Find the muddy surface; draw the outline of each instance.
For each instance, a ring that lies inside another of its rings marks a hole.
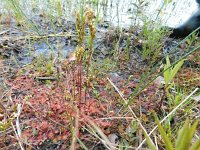
[[[61,83],[59,88],[53,78],[52,81],[52,85],[45,90],[46,86],[28,76],[30,74],[34,76],[34,66],[20,77],[20,69],[27,68],[25,67],[34,63],[40,56],[44,57],[47,62],[50,58],[54,58],[60,62],[65,61],[69,54],[74,51],[78,43],[75,22],[74,20],[61,19],[57,20],[57,19],[49,21],[45,16],[41,14],[34,18],[31,22],[26,22],[32,28],[29,30],[22,24],[18,24],[13,21],[9,23],[2,23],[1,26],[4,30],[0,34],[0,79],[1,85],[0,91],[1,97],[5,97],[3,90],[10,91],[3,86],[5,82],[9,84],[13,89],[13,97],[19,96],[17,100],[23,100],[25,95],[35,93],[31,100],[32,106],[38,106],[35,101],[44,100],[40,97],[47,97],[48,100],[51,95],[53,99],[62,99],[57,95],[53,95],[64,93],[67,84],[65,80]],[[142,31],[138,28],[118,28],[105,21],[98,24],[96,28],[96,37],[94,43],[94,47],[92,63],[103,64],[107,58],[113,60],[118,65],[112,70],[105,70],[104,74],[106,74],[120,90],[126,87],[125,94],[125,98],[128,98],[134,91],[136,87],[136,84],[140,83],[141,76],[145,73],[154,72],[143,82],[147,82],[157,73],[159,73],[159,67],[162,63],[160,61],[167,53],[171,53],[170,55],[173,63],[192,49],[188,49],[188,51],[183,50],[185,47],[184,43],[180,46],[172,53],[172,49],[178,44],[179,40],[175,41],[166,37],[165,44],[160,52],[158,60],[153,63],[155,64],[149,64],[149,61],[143,58],[141,54],[142,46],[146,41],[138,37],[138,34]],[[132,109],[138,110],[137,105],[139,103],[141,98],[142,107],[141,112],[147,115],[150,109],[158,110],[159,103],[158,98],[162,93],[161,89],[159,95],[144,91]],[[61,149],[64,143],[64,148],[71,146],[66,140],[65,134],[69,136],[69,133],[63,133],[64,140],[59,140],[55,142],[47,140],[38,142],[34,139],[38,145],[35,147],[38,149]],[[116,121],[108,133],[108,135],[114,135],[118,138],[127,138],[122,136],[124,132],[129,132],[127,128],[130,127],[130,122],[124,119],[122,122]],[[71,105],[71,103],[56,100],[53,104],[55,108],[53,108],[56,113],[64,114],[66,107]],[[120,99],[119,97],[114,94],[114,90],[109,89],[112,93],[109,100],[112,105],[107,108],[114,110],[112,111],[115,113],[121,110],[119,106],[114,107],[116,103],[115,100]],[[97,141],[92,142],[87,140],[88,132],[85,139],[86,146],[87,145],[93,149],[106,149],[103,145]],[[199,60],[195,61],[194,62],[192,57],[184,66],[197,68],[197,73],[194,74],[198,76]],[[37,116],[37,114],[32,116],[31,110],[27,109],[27,112],[30,116],[22,115],[22,118],[27,121],[27,119],[32,119]],[[66,118],[62,119],[57,118],[56,123],[69,124],[68,120]],[[85,108],[89,108],[91,105],[95,104],[94,108],[100,105],[94,100],[92,102],[87,104]],[[87,51],[87,43],[88,29],[86,26],[86,31],[84,44]],[[100,97],[103,102],[104,90],[100,85],[97,89],[102,92],[101,93]],[[49,120],[44,117],[45,123],[41,126],[46,134],[46,127],[45,126]],[[98,118],[98,111],[90,110],[85,109],[85,113],[94,111],[94,116]],[[153,91],[156,89],[156,85],[152,85],[149,90]],[[34,119],[37,121],[27,125],[36,126],[38,120]],[[49,108],[42,101],[40,105]],[[14,79],[12,83],[6,82],[11,79]],[[58,136],[60,131],[56,131],[55,136]],[[145,100],[147,96],[151,96],[151,99]],[[157,65],[157,68],[152,71],[151,69]],[[105,109],[102,108],[102,112],[106,113]],[[120,134],[119,125],[122,129]],[[131,84],[124,82],[128,80]],[[136,136],[134,131],[132,135]],[[29,87],[29,83],[33,84]],[[27,133],[31,131],[26,130]],[[105,85],[107,83],[101,83]],[[39,96],[35,96],[37,93]]]
[[[34,22],[39,22],[36,27],[41,31],[33,31],[23,32],[24,27],[17,26],[14,22],[10,26],[2,25],[5,30],[1,32],[0,47],[1,62],[6,65],[0,70],[4,70],[5,73],[17,68],[20,68],[32,62],[35,58],[40,56],[47,57],[53,56],[54,57],[59,57],[59,59],[64,60],[68,56],[70,52],[74,51],[78,43],[75,25],[74,21],[63,20],[59,23],[56,21],[53,22],[54,26],[53,28],[48,21],[42,21],[45,20],[41,15]],[[121,68],[123,68],[127,71],[122,71],[124,75],[131,75],[131,72],[137,71],[144,68],[148,66],[148,62],[142,58],[141,54],[142,42],[139,42],[138,36],[139,28],[133,31],[130,29],[119,29],[112,27],[107,22],[97,25],[97,31],[95,40],[94,45],[93,60],[101,63],[101,61],[108,57],[113,59],[114,53],[117,52],[117,58],[121,63]],[[173,50],[173,56],[175,60],[187,53],[180,48],[173,49],[179,43],[175,41],[169,40],[163,48],[162,52],[160,55],[161,59],[165,55]],[[126,57],[126,52],[127,48],[130,56]],[[52,31],[54,27],[57,31]],[[87,41],[85,39],[85,45],[87,45]],[[129,40],[129,43],[126,42]],[[46,32],[39,32],[44,31]]]
[[[39,30],[26,32],[24,26],[17,26],[14,22],[7,26],[6,24],[2,24],[2,26],[5,30],[1,32],[0,37],[1,35],[0,44],[0,54],[2,58],[3,63],[8,67],[15,68],[19,68],[30,63],[37,57],[41,55],[45,57],[49,57],[50,55],[59,56],[60,59],[64,59],[71,52],[76,49],[77,43],[77,36],[75,27],[75,23],[73,21],[63,20],[59,23],[56,21],[53,22],[55,30],[57,31],[53,31],[53,28],[48,21],[43,21],[45,20],[41,15],[33,21],[40,23],[36,25]],[[117,30],[109,28],[109,23],[103,23],[97,26],[97,32],[95,42],[94,51],[94,55],[95,59],[102,59],[113,56],[114,45],[117,41],[119,44],[118,51],[123,53],[126,46],[126,41],[128,37],[131,37],[131,41],[135,40],[134,39],[134,34],[127,31],[120,33],[120,39],[116,33]],[[135,56],[131,56],[132,61],[142,62],[140,55],[135,51]],[[135,68],[140,68],[140,66],[135,66]]]
[[[57,58],[61,61],[65,60],[68,55],[73,51],[74,51],[78,43],[76,30],[75,21],[70,21],[65,19],[52,21],[51,22],[46,20],[43,15],[38,15],[40,16],[34,18],[34,23],[36,24],[31,24],[34,29],[27,31],[23,25],[17,24],[14,21],[9,24],[3,23],[1,25],[4,30],[0,34],[0,46],[1,64],[2,64],[0,69],[2,73],[1,72],[0,78],[1,84],[4,77],[14,77],[17,70],[27,65],[32,63],[37,58],[41,56],[47,58],[51,57]],[[128,79],[130,75],[132,75],[135,73],[139,74],[148,68],[150,69],[148,61],[142,58],[141,53],[143,41],[137,37],[140,31],[139,28],[117,28],[112,26],[108,22],[104,22],[98,24],[96,28],[96,37],[94,42],[93,61],[101,64],[106,58],[115,59],[119,62],[118,65],[118,69],[113,72],[110,72],[120,76],[124,79]],[[185,44],[180,45],[182,46],[176,47],[179,42],[172,39],[167,39],[162,49],[160,55],[160,59],[170,53],[173,62],[186,54],[190,50],[184,51]],[[198,64],[191,61],[185,64],[191,66],[196,66],[198,69]],[[87,44],[88,30],[86,27],[86,37],[84,42],[86,46]],[[137,77],[135,80],[139,80]],[[128,56],[126,55],[128,52]],[[117,58],[114,56],[115,54]]]

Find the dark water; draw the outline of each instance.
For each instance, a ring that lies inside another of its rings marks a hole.
[[[137,0],[96,0],[96,3],[84,0],[17,0],[17,4],[19,4],[27,16],[31,16],[30,17],[42,12],[47,14],[51,14],[59,16],[61,15],[65,17],[70,20],[74,18],[73,14],[76,10],[80,10],[81,5],[88,6],[92,7],[95,11],[96,15],[99,16],[99,20],[105,21],[105,20],[110,22],[114,25],[125,26],[129,26],[134,24],[135,18],[138,12],[138,8],[142,13],[155,19],[159,13],[159,18],[166,24],[172,26],[176,26],[182,22],[188,19],[191,14],[194,13],[197,7],[195,0],[171,0],[173,1],[166,6],[168,7],[163,7],[163,0],[145,0],[143,4],[139,4]],[[0,5],[0,12],[7,12],[7,10],[12,9],[12,6],[5,3],[6,0],[0,0],[4,2]],[[139,20],[141,17],[136,18]],[[159,9],[162,8],[162,11]],[[90,0],[93,1],[95,0]]]

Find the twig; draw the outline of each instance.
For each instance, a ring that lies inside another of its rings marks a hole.
[[[21,104],[18,104],[17,109],[17,114],[16,119],[17,117],[16,122],[16,126],[17,130],[16,130],[14,125],[13,124],[12,122],[11,124],[12,126],[17,139],[20,146],[21,150],[25,150],[24,149],[23,147],[20,139],[21,135],[21,131],[19,123],[19,116],[21,112]]]
[[[164,122],[167,118],[173,114],[182,104],[183,106],[183,102],[184,103],[197,91],[198,91],[199,88],[197,88],[189,95],[177,106],[165,117],[160,121],[160,123]],[[158,126],[155,126],[152,130],[148,135],[149,136],[156,130]],[[138,150],[140,147],[141,149],[141,147],[144,143],[146,140],[147,139],[144,139],[137,149]]]
[[[9,31],[10,30],[7,30],[0,32],[0,36],[1,35]]]
[[[0,43],[2,41],[10,40],[15,41],[29,39],[40,39],[54,37],[64,37],[68,36],[73,37],[77,37],[77,35],[71,35],[70,33],[66,32],[62,33],[53,34],[41,35],[33,35],[29,36],[31,35],[25,36],[16,36],[4,37],[0,39]]]
[[[147,133],[145,128],[143,126],[139,119],[133,111],[129,105],[128,106],[128,107],[134,118],[136,119],[140,126],[143,130],[143,131]],[[119,90],[109,78],[107,76],[107,79],[110,83],[115,89],[119,94],[121,98],[122,98],[126,105],[127,103],[127,102],[123,96],[123,95]]]
[[[58,80],[54,77],[35,77],[35,79],[40,80]]]
[[[96,136],[95,137],[99,138],[104,145],[108,150],[115,150],[116,148],[113,143],[111,143],[107,136],[103,133],[101,129],[88,117],[83,114],[82,114],[84,118],[91,126],[89,126],[86,122],[86,124],[93,132],[95,134],[92,134]],[[97,131],[92,130],[92,127],[96,130]],[[97,132],[98,134],[98,135],[96,134]]]

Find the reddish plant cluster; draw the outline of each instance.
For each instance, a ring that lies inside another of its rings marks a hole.
[[[114,89],[108,82],[106,78],[101,79],[94,77],[89,81],[86,94],[84,87],[86,84],[86,79],[82,73],[80,75],[80,70],[75,68],[71,71],[66,71],[65,77],[60,78],[59,81],[52,81],[51,83],[47,84],[37,81],[33,77],[23,76],[19,76],[7,83],[12,90],[13,102],[16,104],[20,103],[24,105],[20,116],[22,131],[22,141],[29,144],[38,146],[48,139],[54,142],[63,141],[71,141],[72,132],[71,126],[75,126],[74,122],[77,118],[77,109],[79,110],[78,117],[78,135],[81,140],[90,133],[82,132],[81,128],[90,124],[91,121],[97,125],[107,135],[111,133],[111,131],[119,132],[114,129],[108,130],[108,128],[115,127],[112,125],[118,124],[116,119],[100,119],[103,118],[108,118],[114,116],[117,109],[120,98],[118,93]],[[135,101],[135,103],[131,106],[135,112],[139,112],[139,105],[146,113],[150,110],[158,107],[156,92],[157,87],[153,85],[146,89],[145,89]],[[130,82],[127,82],[119,78],[111,78],[112,81],[126,97],[127,99],[137,85],[134,81]]]
[[[113,122],[97,119],[105,116],[109,116],[108,108],[109,108],[112,102],[100,102],[95,99],[89,98],[83,103],[77,103],[76,101],[72,101],[69,97],[69,91],[66,86],[66,82],[59,83],[59,87],[56,80],[49,85],[36,81],[32,78],[22,76],[15,79],[15,80],[8,83],[10,86],[15,97],[13,100],[16,103],[24,103],[22,113],[20,116],[22,123],[22,139],[33,145],[37,145],[42,143],[46,140],[51,140],[55,142],[62,140],[70,140],[71,133],[70,132],[70,119],[76,118],[76,106],[80,110],[79,119],[79,127],[81,128],[87,121],[86,117],[91,120],[95,123],[102,129],[112,126]],[[80,134],[81,137],[81,131]]]
[[[199,78],[200,70],[196,69],[196,70],[193,68],[189,69],[187,68],[183,68],[185,69],[180,69],[180,71],[175,79],[175,84],[176,82],[179,86],[184,87],[186,87],[190,89],[194,87],[200,87],[200,81],[199,83],[200,79]]]

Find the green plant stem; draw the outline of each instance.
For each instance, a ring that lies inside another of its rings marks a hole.
[[[200,89],[198,88],[196,88],[193,92],[192,91],[190,95],[189,95],[177,106],[166,116],[160,121],[160,125],[162,123],[174,113],[179,107],[183,105],[183,103],[184,103],[193,95]],[[149,136],[156,130],[158,126],[155,126],[148,135]],[[145,138],[142,142],[142,144],[141,142],[137,149],[138,150],[139,150],[146,140]]]
[[[182,58],[176,61],[169,67],[162,71],[156,76],[146,84],[143,86],[142,87],[140,91],[138,93],[138,89],[136,89],[136,91],[132,94],[130,95],[130,99],[127,104],[126,106],[130,105],[131,102],[133,97],[136,96],[140,95],[141,92],[152,83],[153,83],[154,80],[161,75],[167,70],[173,67],[174,66],[183,59],[187,58],[186,57],[200,49],[200,44],[199,46],[195,48],[188,53],[186,54],[182,57],[180,57]],[[144,80],[143,78],[142,82]]]
[[[163,74],[163,72],[169,69],[175,65],[177,63],[191,54],[199,49],[200,49],[200,46],[198,46],[198,47],[194,49],[188,53],[186,54],[178,60],[171,65],[170,67],[160,73],[154,78],[141,88],[140,92],[139,93],[138,91],[140,86],[142,82],[143,83],[152,73],[154,73],[160,64],[159,63],[153,67],[151,71],[145,75],[144,73],[142,77],[141,80],[141,81],[136,88],[134,92],[130,95],[130,99],[128,103],[129,105],[130,103],[130,102],[133,96],[136,96],[140,94],[144,89],[148,86],[159,76]],[[181,41],[171,50],[169,54],[165,54],[163,58],[162,58],[160,62],[162,62],[165,58],[168,55],[172,54],[178,47],[180,45],[186,41],[188,37],[190,37],[192,34],[200,29],[200,27],[199,27],[196,29]],[[138,92],[138,94],[136,93]]]

